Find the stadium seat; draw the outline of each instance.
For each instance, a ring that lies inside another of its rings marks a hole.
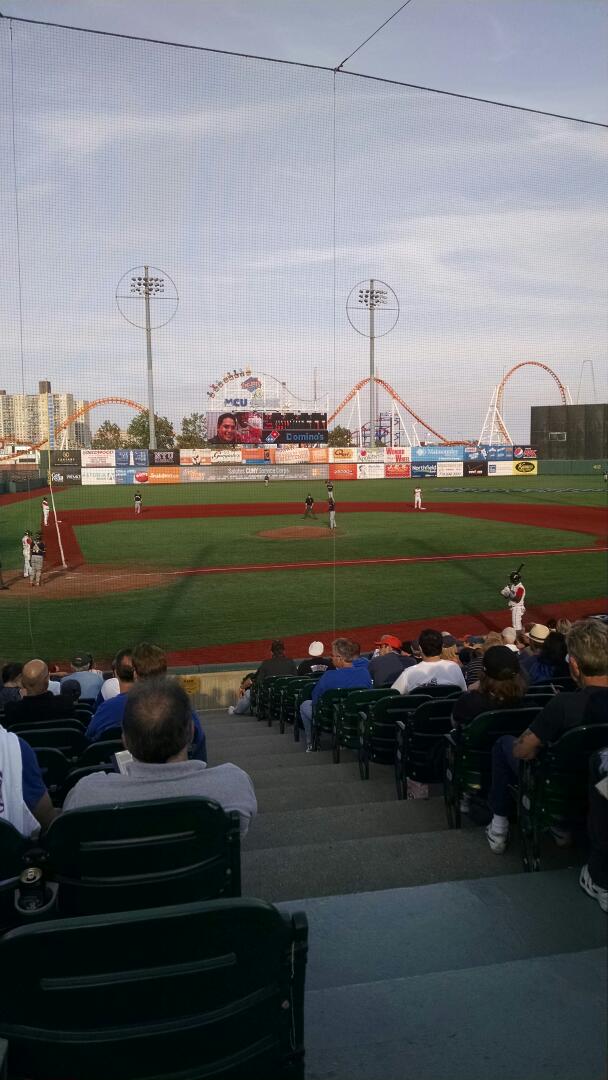
[[[314,686],[320,675],[315,676],[293,676],[282,689],[279,715],[278,720],[280,733],[284,735],[286,723],[294,725],[294,737],[298,742],[300,729],[299,707],[302,701],[310,698]]]
[[[506,734],[518,736],[527,728],[538,715],[540,707],[521,708],[494,710],[477,715],[468,725],[455,727],[446,737],[447,743],[444,772],[444,795],[447,820],[450,828],[459,828],[461,824],[460,801],[465,793],[478,797],[487,795],[491,778],[491,750],[497,739]]]
[[[388,688],[353,690],[347,697],[339,700],[334,712],[332,735],[332,751],[334,763],[339,763],[341,748],[353,750],[358,755],[361,778],[366,779],[369,775],[369,768],[366,776],[363,764],[362,749],[367,719],[373,713],[377,703],[388,698],[400,697],[398,691]]]
[[[256,714],[258,721],[264,720],[268,720],[268,713],[270,694],[272,686],[279,680],[283,680],[287,676],[279,675],[269,676],[263,680],[257,691],[256,698]]]
[[[53,920],[12,930],[0,942],[0,967],[8,992],[0,1000],[0,1038],[9,1042],[10,1076],[41,1080],[79,1077],[94,1080],[209,1080],[303,1080],[303,1002],[308,929],[304,913],[285,915],[264,901],[231,899],[93,917]]]
[[[312,743],[315,750],[320,749],[320,738],[322,733],[333,735],[334,729],[334,709],[340,700],[344,700],[353,692],[351,688],[337,688],[326,691],[317,701],[313,708],[312,735]]]
[[[411,693],[421,693],[431,698],[443,698],[460,696],[463,692],[462,687],[454,685],[441,685],[430,684],[417,687]]]
[[[37,727],[32,726],[18,730],[19,737],[25,741],[36,751],[43,748],[54,748],[60,750],[68,760],[74,760],[86,748],[86,740],[80,726],[72,725],[67,721],[60,725],[48,724]]]
[[[105,764],[114,766],[114,755],[125,749],[122,740],[115,739],[113,740],[108,739],[92,743],[85,748],[76,763],[76,767],[81,768],[92,765]]]
[[[93,914],[240,895],[240,820],[237,812],[226,813],[215,801],[199,798],[179,798],[67,810],[51,824],[42,841],[48,856],[49,875],[58,885],[56,908],[60,916]]]
[[[38,747],[35,751],[36,757],[42,773],[43,779],[52,801],[55,806],[60,806],[60,794],[71,767],[70,761],[61,750],[53,747]]]
[[[0,934],[4,933],[7,928],[14,926],[18,919],[14,904],[15,891],[21,873],[25,865],[25,855],[28,849],[29,843],[16,828],[4,819],[0,819]],[[0,1069],[0,1078],[3,1075]]]
[[[542,833],[554,826],[580,821],[586,814],[589,756],[596,750],[608,745],[608,722],[581,726],[565,732],[558,741],[544,750],[536,759],[520,763],[518,794],[518,825],[523,865],[526,871],[538,871],[540,867]]]
[[[98,764],[86,766],[71,768],[57,795],[56,806],[62,806],[69,791],[77,784],[79,780],[87,776],[97,773],[106,773],[115,771],[114,765],[106,762]]]
[[[273,677],[269,688],[268,699],[265,712],[268,727],[272,726],[273,721],[279,721],[281,708],[282,694],[292,680],[297,679],[295,675]]]
[[[443,775],[443,763],[445,751],[445,737],[452,729],[453,698],[447,698],[425,701],[407,715],[406,720],[397,722],[395,770],[398,798],[403,799],[407,798],[407,778],[423,784],[441,783]]]
[[[362,738],[359,749],[359,766],[362,779],[369,779],[371,762],[381,765],[395,766],[396,736],[396,726],[398,721],[405,721],[412,707],[412,702],[420,704],[431,699],[421,695],[401,695],[397,694],[381,699],[375,703],[373,709],[369,710],[362,725]]]
[[[16,721],[8,726],[7,730],[19,735],[24,731],[42,728],[49,731],[57,728],[64,729],[69,729],[84,733],[86,726],[79,718],[70,718],[68,719],[56,719],[35,723],[31,721]]]
[[[107,742],[110,741],[122,741],[122,725],[117,725],[110,728],[107,728],[99,734],[99,736],[94,739],[94,744]]]

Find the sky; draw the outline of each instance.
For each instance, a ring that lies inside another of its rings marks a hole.
[[[114,297],[121,276],[146,261],[171,275],[180,296],[174,319],[153,334],[157,411],[173,419],[207,408],[207,388],[227,370],[246,366],[285,382],[294,396],[309,404],[315,384],[330,413],[369,369],[369,342],[347,322],[349,290],[370,276],[388,283],[399,299],[399,321],[375,346],[376,370],[436,432],[452,437],[479,435],[493,388],[513,365],[531,360],[551,366],[577,401],[608,401],[606,357],[606,129],[379,82],[393,79],[605,123],[608,3],[526,0],[414,0],[334,76],[328,71],[8,22],[16,16],[330,67],[336,66],[399,6],[396,0],[369,5],[353,0],[248,2],[0,0],[0,152],[12,165],[0,175],[0,247],[5,277],[0,302],[0,386],[11,392],[34,391],[39,378],[50,378],[55,389],[89,399],[111,395],[146,401],[144,334],[121,319]],[[560,402],[553,379],[529,366],[512,378],[505,394],[505,419],[515,441],[528,438],[529,405]],[[93,427],[107,417],[128,423],[130,412],[105,406],[91,416]],[[10,25],[12,29],[14,124],[12,111]]]

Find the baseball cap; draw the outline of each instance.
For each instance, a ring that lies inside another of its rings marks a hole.
[[[519,656],[506,646],[497,645],[489,648],[484,655],[483,660],[483,665],[485,673],[491,678],[498,680],[508,680],[520,672]]]
[[[542,624],[534,624],[528,633],[528,636],[531,641],[536,644],[541,644],[544,642],[551,632],[548,627]]]
[[[401,640],[395,636],[386,634],[388,635],[382,635],[380,640],[375,642],[375,646],[387,645],[394,649],[401,650]]]
[[[71,665],[76,668],[85,667],[92,663],[92,655],[86,652],[80,652],[75,655],[71,660]]]
[[[317,657],[323,656],[324,650],[324,643],[320,641],[313,641],[309,646],[308,652],[310,656]]]

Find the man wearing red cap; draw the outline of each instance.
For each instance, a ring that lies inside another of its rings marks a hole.
[[[416,662],[413,657],[403,655],[401,651],[401,640],[394,635],[384,634],[375,644],[379,654],[370,661],[369,670],[375,688],[390,687],[406,667],[415,666]]]

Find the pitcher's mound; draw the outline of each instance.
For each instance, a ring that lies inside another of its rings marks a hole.
[[[293,526],[260,531],[257,535],[263,538],[274,540],[307,540],[328,538],[336,534],[337,530],[331,530],[326,526]]]

